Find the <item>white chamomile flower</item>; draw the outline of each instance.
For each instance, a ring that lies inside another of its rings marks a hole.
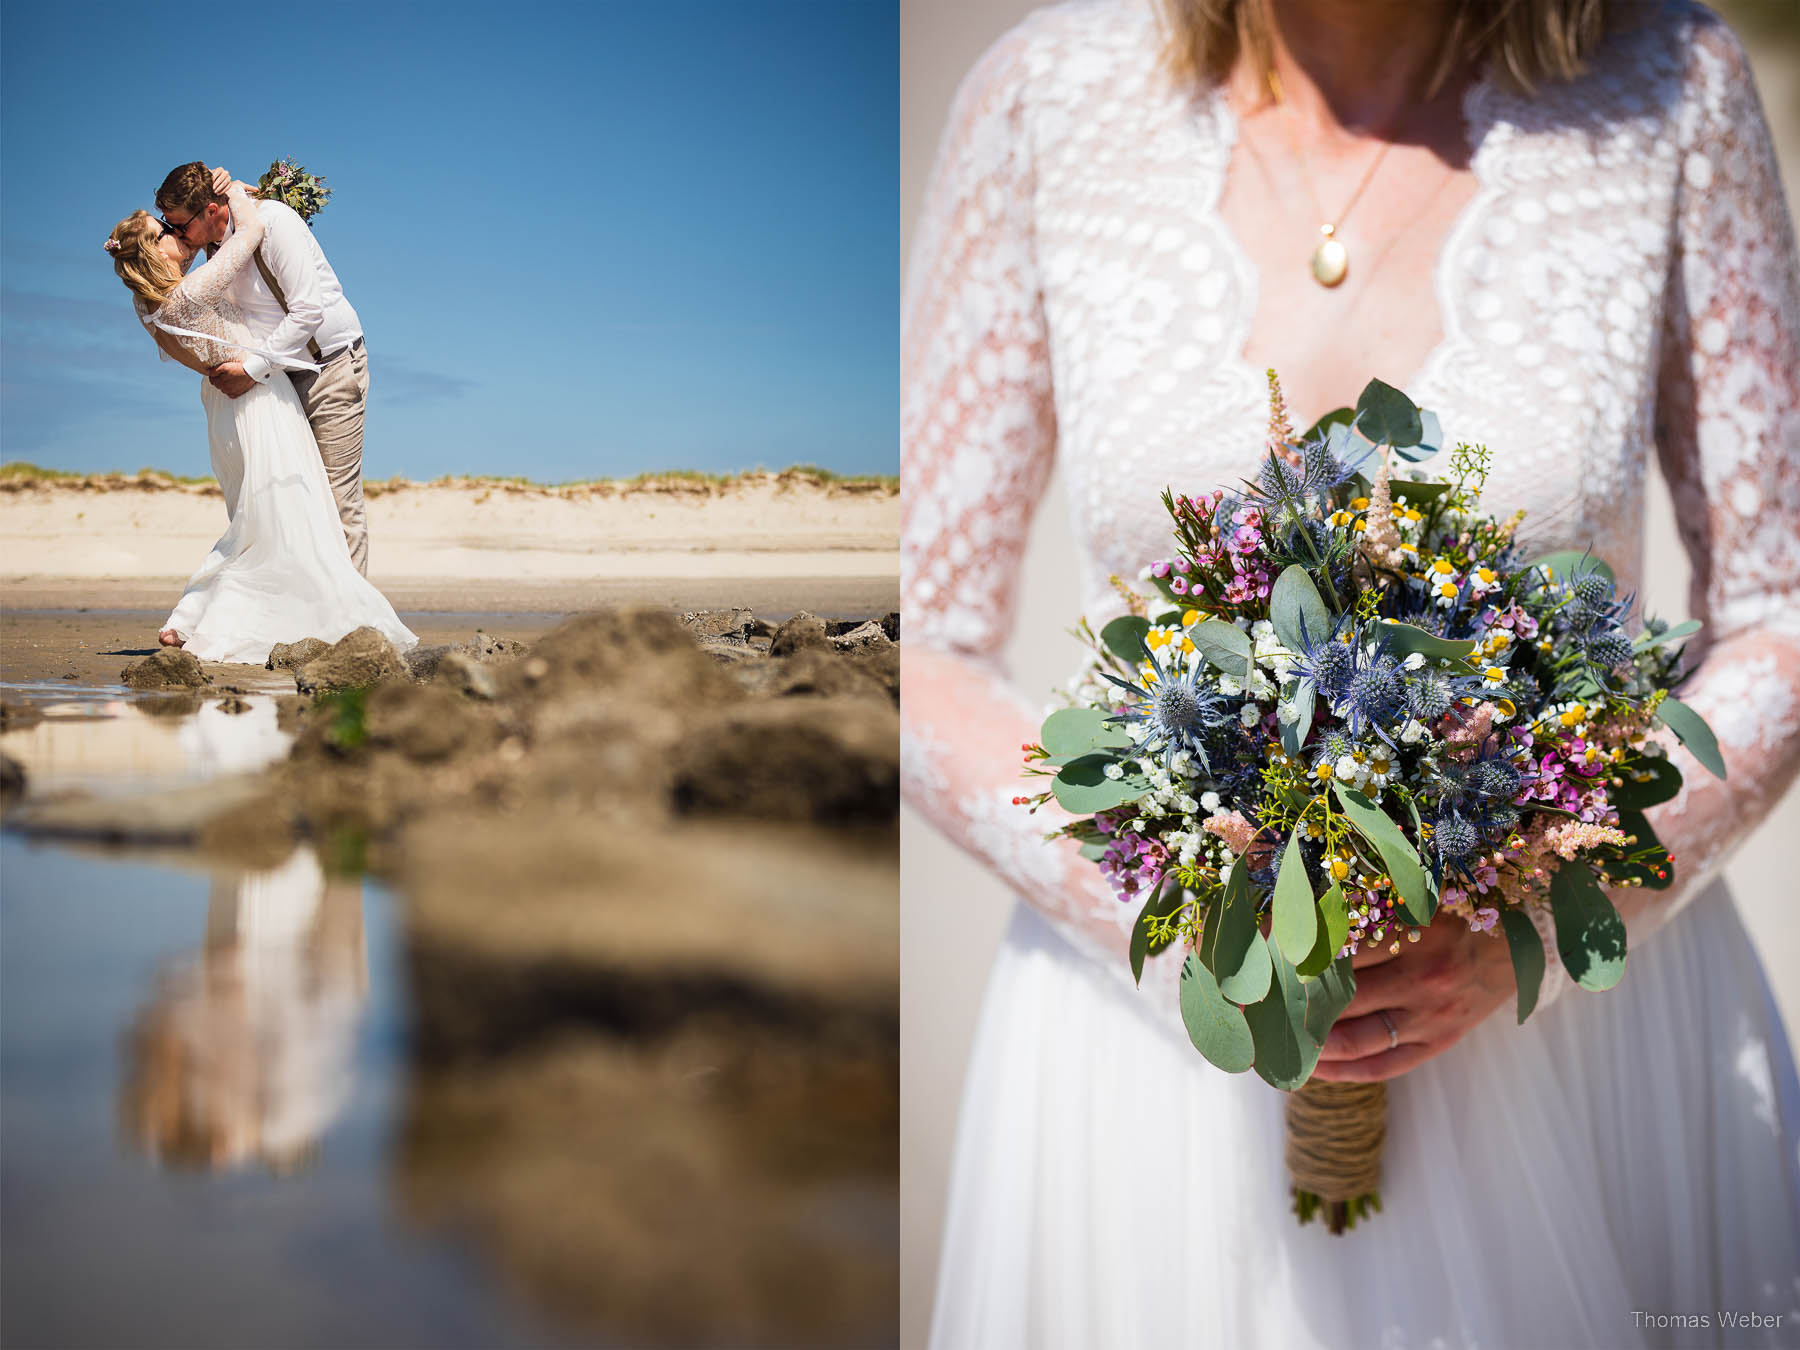
[[[1493,570],[1484,566],[1479,566],[1472,570],[1467,580],[1470,588],[1476,595],[1484,595],[1500,586],[1500,578]]]
[[[1482,690],[1495,690],[1503,687],[1506,681],[1506,672],[1501,666],[1487,666],[1482,673],[1483,677]]]

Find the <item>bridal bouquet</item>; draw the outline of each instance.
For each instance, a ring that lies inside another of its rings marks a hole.
[[[291,159],[277,159],[257,182],[258,194],[262,199],[279,201],[291,208],[310,224],[313,217],[327,205],[332,193],[322,177],[315,176]]]
[[[1547,958],[1529,908],[1549,908],[1561,962],[1585,989],[1606,990],[1624,973],[1626,927],[1601,885],[1667,887],[1674,866],[1642,812],[1677,793],[1681,776],[1648,734],[1660,722],[1721,778],[1725,769],[1706,723],[1669,693],[1678,680],[1679,644],[1700,626],[1649,621],[1634,635],[1607,564],[1580,552],[1525,560],[1514,540],[1523,512],[1499,521],[1478,508],[1489,459],[1485,448],[1455,445],[1439,481],[1416,476],[1443,442],[1439,420],[1381,381],[1298,439],[1293,436],[1272,371],[1270,452],[1251,482],[1195,497],[1164,492],[1177,548],[1142,574],[1160,599],[1151,605],[1121,584],[1133,611],[1095,632],[1080,625],[1093,657],[1068,706],[1052,713],[1027,755],[1026,772],[1051,778],[1046,791],[1015,800],[1034,809],[1052,797],[1078,818],[1051,837],[1073,836],[1137,915],[1128,950],[1135,977],[1147,956],[1181,942],[1180,1011],[1195,1047],[1222,1070],[1255,1072],[1289,1097],[1287,1153],[1299,1221],[1321,1214],[1335,1233],[1376,1207],[1386,1103],[1381,1084],[1308,1083],[1325,1038],[1356,990],[1351,957],[1368,944],[1397,945],[1431,922],[1462,922],[1509,944],[1521,1023],[1533,1009]]]

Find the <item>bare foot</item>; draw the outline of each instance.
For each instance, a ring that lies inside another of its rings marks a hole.
[[[183,640],[173,628],[162,630],[159,634],[159,642],[162,646],[178,648],[183,647]]]

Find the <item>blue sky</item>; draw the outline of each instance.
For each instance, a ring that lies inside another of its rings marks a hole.
[[[253,180],[279,155],[326,176],[335,196],[314,227],[366,329],[373,373],[364,474],[494,473],[557,480],[683,467],[722,471],[811,461],[844,472],[897,472],[898,62],[895,0],[680,0],[571,4],[357,3],[193,8],[18,1],[0,16],[0,164],[0,456],[61,468],[209,471],[197,377],[158,360],[100,246],[117,220],[151,200],[167,169],[198,158]]]

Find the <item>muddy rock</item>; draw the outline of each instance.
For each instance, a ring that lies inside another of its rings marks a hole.
[[[853,661],[820,648],[809,648],[772,662],[773,672],[764,687],[764,692],[777,697],[815,696],[875,699],[885,703],[889,700],[886,686],[876,677],[859,668]]]
[[[490,701],[497,697],[498,687],[493,671],[465,650],[448,649],[436,663],[429,678],[438,683],[448,686],[464,696]]]
[[[682,614],[680,623],[704,645],[709,641],[719,641],[741,646],[745,644],[756,623],[753,613],[744,607],[730,609],[697,611]]]
[[[27,777],[23,766],[17,759],[0,752],[0,805],[8,805],[22,797],[26,789]]]
[[[295,694],[277,696],[276,701],[277,728],[283,732],[292,733],[297,732],[313,705],[313,700],[306,696]]]
[[[34,705],[0,698],[0,732],[23,730],[35,725],[44,720],[41,710]]]
[[[809,647],[830,648],[830,642],[825,621],[803,610],[784,622],[775,632],[770,654],[777,657],[786,656]]]
[[[416,685],[389,682],[371,690],[364,709],[365,743],[372,751],[393,750],[418,765],[442,762],[461,752],[479,752],[497,739],[491,724],[471,702],[444,684]]]
[[[456,649],[450,644],[425,645],[421,644],[401,655],[413,679],[425,682],[433,678],[442,659]]]
[[[241,695],[241,691],[234,690],[226,693],[224,697],[218,700],[218,706],[221,711],[227,714],[236,715],[248,712],[252,705]]]
[[[294,643],[278,643],[272,648],[264,667],[269,670],[297,669],[330,649],[330,644],[316,637],[308,637]]]
[[[142,715],[159,719],[179,719],[198,712],[204,701],[200,692],[192,690],[170,690],[159,692],[153,692],[133,701],[132,706]]]
[[[510,639],[498,637],[477,631],[469,640],[459,645],[459,649],[478,663],[491,664],[514,660],[526,654],[528,650],[526,644]]]
[[[701,650],[722,666],[735,666],[760,662],[767,659],[767,653],[745,643],[728,639],[702,638],[697,644]]]
[[[673,753],[673,801],[678,811],[836,824],[890,821],[898,810],[899,724],[896,710],[869,697],[797,697],[746,703],[697,722]]]
[[[136,689],[162,689],[201,688],[211,682],[197,658],[184,649],[164,647],[149,656],[132,663],[122,670],[120,679],[127,686]]]
[[[354,631],[298,668],[295,677],[297,691],[303,694],[369,686],[384,680],[411,677],[406,663],[390,642],[374,628],[364,627]]]
[[[873,621],[868,621],[831,638],[832,645],[839,651],[859,651],[874,648],[883,648],[893,645],[891,640],[880,623]]]
[[[898,645],[890,644],[884,647],[867,649],[838,658],[852,667],[880,683],[895,706],[899,705],[901,680],[900,667],[900,649]]]
[[[891,641],[898,643],[900,639],[900,623],[901,615],[897,612],[889,612],[879,621],[882,628]]]
[[[646,705],[684,708],[736,701],[741,695],[737,684],[699,646],[674,615],[656,609],[598,611],[572,618],[540,639],[527,659],[503,668],[500,690],[502,699],[516,696],[532,704],[585,691],[626,690]]]

